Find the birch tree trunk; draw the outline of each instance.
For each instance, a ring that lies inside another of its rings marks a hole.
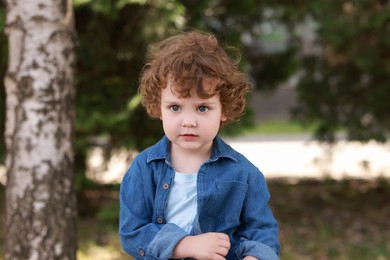
[[[6,222],[5,259],[75,259],[77,246],[76,223],[77,218],[76,201],[73,183],[74,169],[73,138],[75,117],[74,106],[75,94],[73,74],[75,59],[75,35],[71,0],[7,0],[7,9],[6,32],[9,42],[9,63],[5,78],[6,98],[6,122],[5,137],[7,153],[6,160],[7,177],[6,194]]]

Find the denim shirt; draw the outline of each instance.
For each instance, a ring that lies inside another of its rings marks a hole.
[[[263,260],[279,259],[278,225],[268,205],[270,195],[263,174],[242,155],[235,151],[220,138],[215,138],[210,159],[202,164],[198,173],[197,184],[198,210],[191,233],[189,234],[173,223],[166,223],[165,214],[169,191],[174,179],[175,172],[170,161],[170,141],[164,136],[159,142],[140,153],[134,160],[122,181],[120,189],[120,225],[119,230],[122,246],[125,252],[133,256],[137,259],[170,259],[176,245],[180,240],[189,235],[196,235],[208,232],[221,232],[227,234],[230,238],[231,248],[225,259],[241,259],[245,256],[253,256]]]

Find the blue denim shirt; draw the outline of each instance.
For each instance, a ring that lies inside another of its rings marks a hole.
[[[210,232],[222,232],[230,236],[231,248],[225,259],[241,259],[245,256],[250,255],[263,260],[279,259],[278,225],[268,205],[270,195],[263,174],[242,155],[235,151],[220,138],[216,137],[214,141],[213,149],[210,159],[202,164],[198,172],[197,187],[198,211],[190,236]],[[120,225],[119,230],[123,250],[137,259],[171,259],[174,248],[179,241],[189,234],[173,223],[166,223],[165,214],[169,191],[173,181],[175,172],[170,162],[170,141],[164,136],[158,143],[140,153],[134,160],[122,181],[120,192]]]

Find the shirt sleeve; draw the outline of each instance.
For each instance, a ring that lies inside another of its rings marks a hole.
[[[174,224],[160,224],[152,222],[153,206],[147,199],[144,190],[144,185],[139,177],[141,173],[140,168],[135,161],[134,161],[122,181],[120,189],[120,208],[119,233],[122,246],[125,252],[139,259],[167,259],[171,258],[173,250],[177,243],[183,238],[188,235],[184,230]]]
[[[238,233],[241,241],[240,245],[235,252],[239,259],[241,259],[245,256],[253,256],[263,260],[270,260],[279,259],[279,254],[280,244],[278,238],[278,225],[276,220],[274,217],[268,204],[270,196],[265,179],[262,173],[259,170],[258,172],[249,183],[249,191],[246,198],[241,216],[242,226],[243,227]]]

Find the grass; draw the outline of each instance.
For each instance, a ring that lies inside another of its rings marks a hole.
[[[301,180],[297,182],[291,182],[287,180],[269,180],[269,188],[272,196],[270,204],[280,226],[280,240],[282,244],[282,259],[288,260],[303,259],[333,259],[347,260],[351,259],[368,260],[384,260],[390,258],[390,224],[388,220],[390,216],[390,205],[388,201],[390,194],[390,180],[379,179],[377,180],[345,180],[341,181],[327,180],[322,181],[306,180]],[[79,254],[84,257],[79,259],[96,259],[104,253],[107,258],[98,259],[128,259],[122,251],[117,234],[115,218],[105,219],[81,219],[81,226],[89,227],[84,233]],[[91,225],[91,221],[96,221],[100,224]],[[108,211],[112,211],[109,207]]]
[[[390,180],[386,179],[366,180],[353,180],[340,181],[328,180],[319,181],[315,180],[267,180],[271,195],[270,205],[280,225],[280,240],[282,244],[281,259],[286,260],[304,259],[334,260],[347,260],[351,259],[368,260],[381,260],[390,259],[390,205],[387,200],[390,196]],[[110,260],[131,259],[122,251],[117,233],[118,211],[117,191],[110,189],[100,189],[102,190],[86,191],[81,205],[92,205],[91,213],[84,211],[79,219],[79,242],[78,259],[83,260]],[[0,228],[3,229],[4,218],[3,213],[0,217]],[[0,198],[4,200],[3,188]]]
[[[79,223],[79,249],[77,253],[77,260],[90,260],[94,259],[103,260],[112,260],[131,259],[124,252],[121,248],[117,230],[117,224],[109,221],[100,220],[95,218],[90,217],[88,218],[80,218]]]
[[[332,180],[318,181],[306,180],[293,185],[285,182],[277,182],[268,184],[272,195],[271,205],[280,225],[280,239],[283,245],[282,252],[283,259],[363,259],[373,259],[382,260],[390,258],[390,224],[388,220],[390,216],[390,206],[387,199],[390,195],[390,187],[389,180],[346,180],[337,182]]]

